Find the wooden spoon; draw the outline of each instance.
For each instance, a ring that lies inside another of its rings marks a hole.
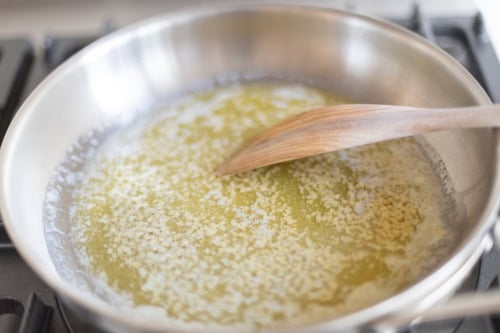
[[[268,130],[256,138],[222,164],[217,171],[218,175],[232,174],[278,163],[381,141],[409,136],[422,133],[457,128],[489,127],[500,126],[500,104],[487,106],[443,108],[439,109],[384,105],[351,104],[322,107],[299,114]]]

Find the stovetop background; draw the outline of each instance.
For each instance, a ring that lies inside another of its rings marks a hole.
[[[27,35],[41,45],[46,33],[93,33],[102,27],[103,22],[109,22],[121,26],[167,11],[183,7],[216,2],[221,0],[79,0],[0,0],[0,35]],[[382,17],[407,17],[411,14],[414,4],[418,3],[424,14],[431,16],[462,16],[471,15],[480,10],[484,16],[489,34],[497,48],[497,53],[500,54],[500,20],[496,19],[500,11],[500,1],[496,0],[253,0],[253,2],[293,2],[299,4],[316,5],[322,7],[347,9],[365,14]],[[248,0],[229,0],[233,2],[244,3]]]

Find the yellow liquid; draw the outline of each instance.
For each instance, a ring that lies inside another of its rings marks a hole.
[[[207,323],[244,328],[268,327],[282,323],[304,323],[353,311],[393,295],[419,278],[431,260],[432,250],[444,237],[440,183],[418,144],[411,138],[332,153],[261,169],[239,175],[218,177],[213,172],[231,153],[258,133],[294,114],[313,107],[346,102],[339,98],[305,86],[263,85],[229,87],[188,97],[155,113],[145,124],[139,124],[113,138],[97,156],[75,194],[73,228],[77,248],[88,257],[88,269],[119,293],[128,296],[135,307],[148,306],[158,307],[174,324]]]

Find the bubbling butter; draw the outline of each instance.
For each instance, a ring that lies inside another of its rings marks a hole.
[[[297,85],[256,84],[252,85],[236,85],[186,97],[152,114],[148,119],[114,135],[100,150],[87,168],[84,178],[73,193],[71,230],[75,247],[86,259],[85,268],[120,294],[127,295],[136,307],[156,307],[178,324],[198,323],[252,329],[292,323],[305,323],[339,315],[362,308],[391,296],[419,279],[434,257],[431,250],[444,240],[443,201],[440,180],[420,146],[414,139],[402,139],[317,156],[230,176],[217,177],[215,170],[229,155],[255,135],[294,114],[315,107],[347,102],[319,90]]]

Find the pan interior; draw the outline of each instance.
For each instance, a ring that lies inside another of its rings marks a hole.
[[[44,209],[49,250],[61,275],[82,289],[94,293],[114,306],[152,313],[175,324],[200,323],[235,325],[268,326],[284,321],[302,324],[354,311],[389,297],[417,281],[443,261],[463,228],[463,208],[449,181],[448,173],[438,155],[423,137],[395,141],[324,155],[223,179],[214,176],[212,172],[225,156],[261,130],[297,112],[327,104],[348,103],[343,99],[301,85],[281,84],[260,80],[199,93],[175,100],[157,111],[138,115],[130,122],[117,121],[82,137],[56,171],[47,191]],[[183,169],[205,168],[200,178],[183,178]],[[197,297],[196,306],[204,308],[196,310],[187,298]],[[153,141],[139,150],[135,147],[142,141]],[[211,267],[224,266],[224,273],[214,272]],[[244,282],[246,289],[234,282],[235,277]],[[273,198],[271,206],[266,206],[264,197]],[[219,139],[214,141],[206,133],[211,133]],[[120,175],[132,171],[128,179]],[[185,126],[195,131],[188,135]],[[127,185],[115,185],[119,179]],[[195,158],[196,151],[206,151]],[[250,306],[244,299],[254,299]],[[266,271],[277,268],[267,276]],[[254,282],[263,276],[263,282]]]

